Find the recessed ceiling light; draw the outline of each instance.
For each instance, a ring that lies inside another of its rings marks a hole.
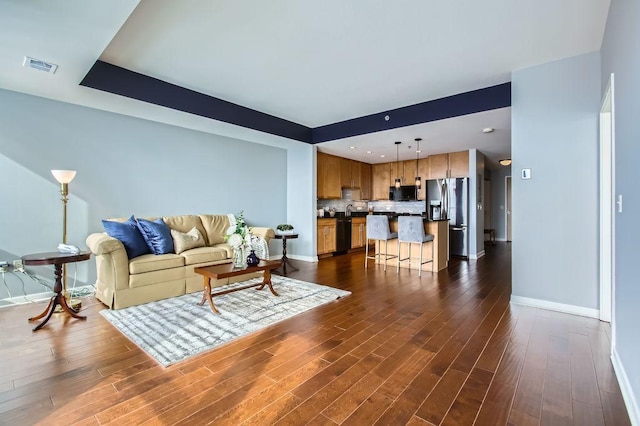
[[[355,146],[351,146],[348,148],[352,149],[356,149],[356,147]]]
[[[499,163],[504,166],[508,166],[511,165],[512,161],[511,159],[503,159],[499,160]]]
[[[421,153],[421,150],[416,150],[416,153]]]
[[[489,127],[482,129],[482,132],[485,133],[490,133],[494,132],[495,129],[490,127]]]
[[[369,154],[372,154],[372,151],[368,151],[365,153]]]
[[[383,158],[386,156],[383,154],[379,156],[382,158]]]

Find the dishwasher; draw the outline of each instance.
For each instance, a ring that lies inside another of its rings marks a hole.
[[[336,252],[344,252],[348,251],[351,247],[351,217],[336,217]]]

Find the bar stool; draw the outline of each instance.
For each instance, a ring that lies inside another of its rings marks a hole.
[[[411,267],[411,247],[412,243],[420,244],[419,271],[419,276],[421,276],[422,269],[422,265],[426,263],[433,262],[434,256],[434,236],[430,234],[425,234],[424,229],[424,223],[422,218],[417,216],[398,216],[398,252],[397,271],[399,274],[400,263],[403,261],[408,260],[409,268]],[[423,261],[423,243],[431,241],[432,253],[431,259]],[[401,246],[403,242],[409,243],[407,258],[400,258],[400,254]]]
[[[398,257],[395,255],[388,255],[387,248],[388,239],[389,240],[397,238],[398,233],[394,232],[390,232],[389,221],[388,217],[384,215],[368,215],[366,218],[366,231],[365,254],[365,269],[367,269],[368,259],[372,259],[380,261],[379,258],[384,254],[380,253],[382,244],[381,241],[385,241],[384,264],[384,271],[386,271],[387,265],[387,260]],[[373,256],[369,256],[369,240],[375,240],[380,241],[380,250],[376,251]]]

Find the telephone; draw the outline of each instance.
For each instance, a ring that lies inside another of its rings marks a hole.
[[[60,243],[57,248],[61,253],[78,254],[80,253],[80,249],[77,247],[73,245],[66,244]]]

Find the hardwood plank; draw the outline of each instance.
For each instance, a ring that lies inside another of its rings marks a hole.
[[[435,424],[439,424],[446,414],[460,391],[468,376],[466,373],[456,370],[452,368],[447,371],[431,393],[419,408],[415,414],[425,420]]]
[[[377,392],[375,392],[370,396],[341,424],[346,425],[370,425],[375,423],[376,421],[392,402],[392,400],[385,396]]]
[[[549,353],[547,367],[545,375],[545,383],[543,393],[543,400],[541,418],[541,422],[549,424],[573,424],[572,409],[571,382],[570,359],[568,355]]]
[[[570,333],[569,340],[570,352],[572,397],[574,401],[579,401],[589,405],[600,407],[600,395],[596,377],[595,368],[591,354],[591,348],[589,343],[588,336],[574,333]]]
[[[470,374],[455,400],[441,423],[443,425],[473,424],[492,379],[494,374],[478,368],[475,368]]]
[[[383,379],[373,373],[368,373],[363,378],[350,388],[335,401],[325,409],[322,413],[328,418],[339,424],[343,422],[363,403],[367,400],[383,382]]]
[[[622,426],[626,426],[631,424],[625,404],[620,393],[610,393],[605,391],[601,391],[601,398],[603,414],[605,420],[605,424],[608,426],[618,425]]]
[[[574,424],[584,426],[605,426],[603,412],[600,406],[594,406],[575,400],[573,402],[573,418]]]

